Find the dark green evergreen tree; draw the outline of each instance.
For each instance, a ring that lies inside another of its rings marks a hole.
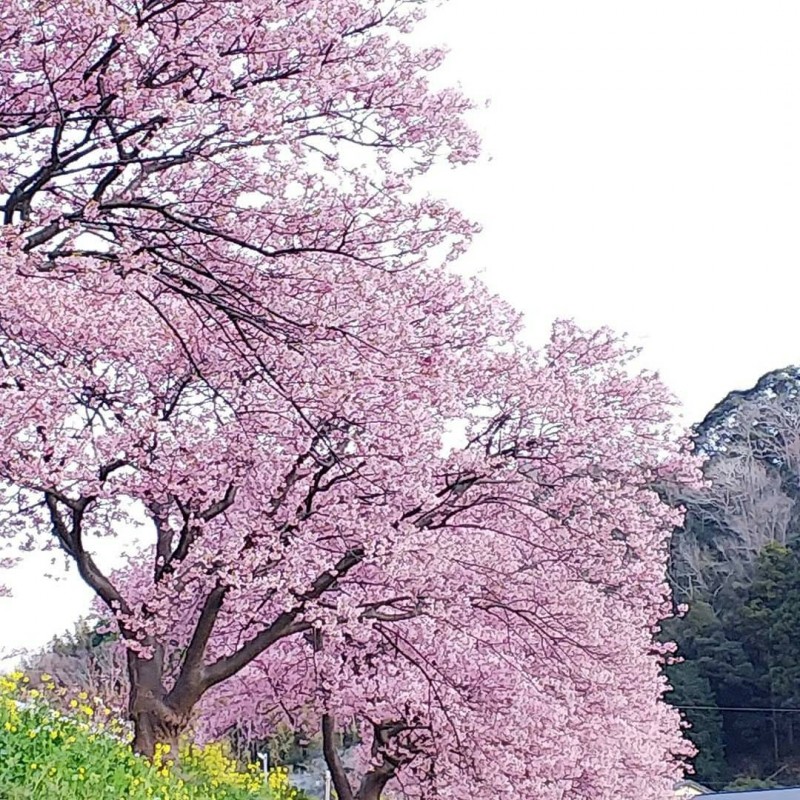
[[[686,661],[671,666],[666,670],[673,690],[665,697],[669,702],[681,709],[688,726],[687,735],[698,751],[693,761],[695,772],[694,779],[713,788],[726,784],[728,769],[725,760],[722,717],[709,681],[695,661]]]

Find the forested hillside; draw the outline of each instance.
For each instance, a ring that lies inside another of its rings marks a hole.
[[[665,625],[665,636],[678,642],[683,662],[670,667],[671,702],[680,707],[691,724],[689,733],[699,751],[695,761],[697,779],[711,787],[800,784],[800,369],[789,368],[765,374],[751,390],[730,392],[695,428],[696,447],[708,459],[704,468],[707,486],[674,497],[687,507],[686,523],[673,539],[671,575],[677,603],[689,604],[688,614]]]

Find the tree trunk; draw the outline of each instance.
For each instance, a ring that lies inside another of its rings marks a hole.
[[[357,800],[381,800],[383,791],[386,781],[381,782],[370,782],[365,785],[363,782],[357,794]]]
[[[128,664],[130,680],[129,716],[134,726],[134,737],[132,748],[134,752],[150,759],[154,757],[157,744],[169,746],[168,760],[176,761],[180,736],[188,726],[189,718],[194,704],[189,697],[183,698],[184,702],[169,702],[167,693],[163,684],[163,661],[159,653],[152,659],[142,659],[132,652],[128,654]]]
[[[773,707],[772,716],[773,749],[773,755],[776,768],[779,766],[780,758],[780,752],[778,731],[777,716]],[[776,701],[771,700],[772,704]]]
[[[134,739],[132,745],[134,752],[151,760],[155,754],[157,744],[170,746],[167,760],[176,761],[180,734],[185,726],[180,726],[175,722],[175,718],[167,720],[164,714],[151,710],[138,712],[133,715],[134,731]]]
[[[396,771],[395,767],[385,761],[367,773],[363,776],[358,790],[354,800],[382,800],[384,790],[387,784],[394,776]]]

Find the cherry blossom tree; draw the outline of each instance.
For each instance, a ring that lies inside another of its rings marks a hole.
[[[541,355],[524,347],[514,311],[450,267],[473,228],[445,203],[415,195],[414,178],[444,158],[456,164],[474,158],[478,145],[461,118],[469,104],[456,92],[432,90],[425,74],[440,62],[441,52],[412,50],[403,39],[424,9],[420,2],[357,0],[277,2],[158,0],[9,2],[0,9],[0,175],[4,217],[0,259],[0,411],[3,535],[11,546],[60,548],[109,611],[127,650],[135,750],[147,754],[193,725],[214,735],[243,720],[256,731],[288,717],[322,729],[329,768],[341,800],[376,800],[392,785],[409,797],[473,798],[476,789],[550,798],[617,798],[623,785],[644,798],[662,797],[687,751],[676,714],[660,702],[665,686],[652,633],[671,608],[664,577],[667,535],[680,518],[652,489],[661,480],[693,482],[695,467],[670,423],[671,399],[655,376],[633,371],[630,352],[608,332],[586,333],[560,322]],[[118,573],[103,568],[92,552],[97,537],[129,538],[134,529],[153,543]],[[355,725],[360,741],[355,775],[346,773],[335,745],[337,731]]]

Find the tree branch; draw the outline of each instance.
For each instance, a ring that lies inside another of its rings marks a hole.
[[[228,589],[218,583],[207,596],[202,608],[190,643],[185,655],[178,678],[167,701],[180,707],[184,705],[193,706],[203,691],[203,666],[206,649]]]
[[[338,800],[355,800],[354,795],[336,746],[335,735],[335,722],[332,714],[324,713],[322,719],[323,755],[331,777]]]
[[[313,583],[311,589],[307,592],[295,594],[299,602],[295,607],[280,614],[270,625],[232,654],[221,658],[203,670],[202,688],[203,692],[238,672],[273,644],[283,638],[312,628],[310,623],[298,619],[305,609],[307,603],[318,598],[334,585],[337,580],[362,561],[365,554],[363,548],[355,548],[343,556],[332,569],[321,573]]]
[[[199,514],[199,518],[206,522],[225,512],[233,503],[237,495],[238,487],[231,483],[227,489],[223,498],[210,506],[204,511]]]
[[[166,574],[174,572],[176,563],[182,561],[187,555],[190,547],[197,537],[200,527],[192,524],[192,512],[184,507],[178,502],[178,506],[184,519],[177,546],[171,554],[167,555],[166,551],[157,553],[165,558],[164,563],[159,567],[157,563],[157,579]],[[234,502],[238,489],[234,484],[230,484],[226,490],[224,497],[197,515],[197,519],[208,522],[226,511]],[[159,542],[161,542],[161,536],[159,531]]]
[[[82,539],[82,518],[90,499],[73,502],[71,509],[72,523],[71,528],[67,525],[59,508],[56,495],[49,491],[45,493],[45,500],[56,536],[65,551],[75,562],[81,577],[113,612],[121,611],[130,614],[130,609],[121,594],[99,568],[90,554],[84,550]]]

